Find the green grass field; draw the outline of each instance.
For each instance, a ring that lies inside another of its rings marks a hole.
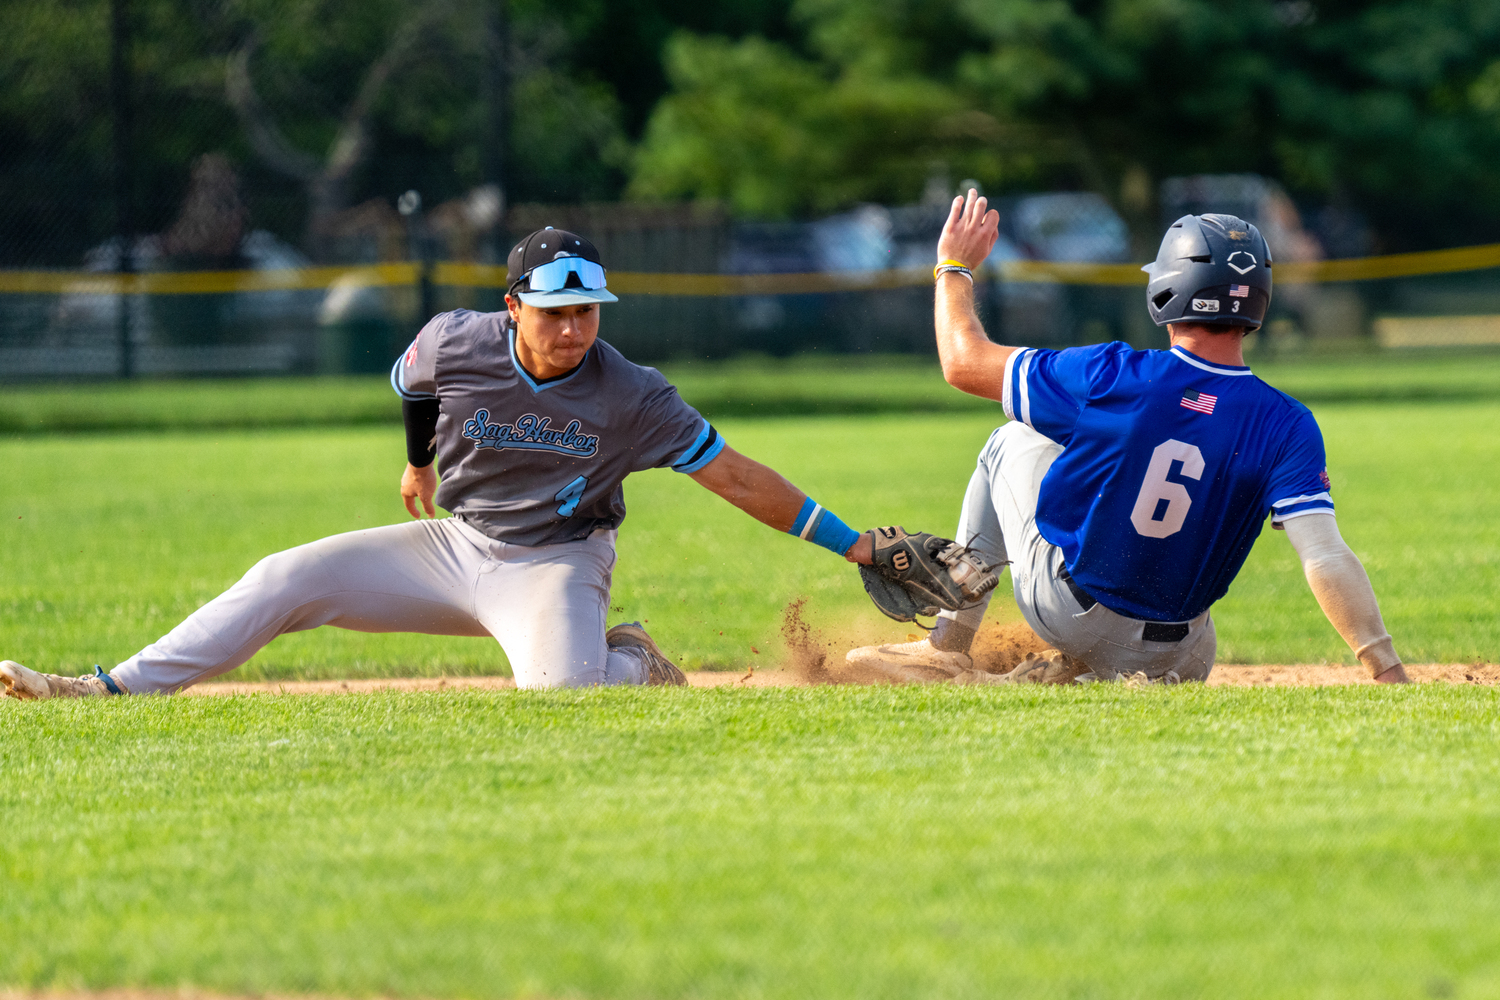
[[[400,425],[400,410],[385,376],[100,382],[95,384],[8,386],[0,397],[0,435],[138,431],[256,429],[300,427]],[[678,360],[659,365],[687,399],[709,418],[896,413],[978,413],[991,411],[991,403],[955,392],[943,382],[936,358],[917,356],[847,356],[803,355],[785,359],[749,356],[723,361]],[[1500,400],[1500,352],[1468,352],[1362,354],[1253,361],[1259,376],[1307,403]]]
[[[1247,998],[1490,997],[1500,994],[1500,697],[1492,688],[1134,689],[1111,685],[1083,689],[847,688],[389,694],[0,704],[0,989],[132,986],[250,994],[470,998]],[[0,654],[45,670],[120,660],[165,631],[268,552],[330,533],[398,520],[402,442],[368,381],[24,390],[0,405],[41,417],[0,439],[7,483],[0,494]],[[1368,566],[1399,648],[1410,661],[1500,659],[1500,396],[1490,369],[1436,358],[1409,377],[1379,358],[1363,369],[1286,368],[1317,391],[1342,530]],[[809,621],[846,642],[903,637],[906,628],[877,618],[847,563],[752,522],[682,476],[654,471],[629,481],[612,618],[640,618],[688,666],[723,668],[778,660],[781,608],[806,595]],[[852,523],[952,528],[961,491],[997,408],[918,413],[893,372],[819,375],[815,364],[708,371],[695,398],[793,412],[819,378],[858,415],[715,419],[734,446],[779,468]],[[1217,616],[1225,661],[1352,661],[1311,600],[1285,537],[1268,529]],[[357,634],[328,629],[279,639],[234,678],[495,673],[505,662],[490,640]],[[1423,398],[1448,380],[1460,387],[1448,401]],[[71,434],[46,413],[74,413]],[[991,615],[1015,616],[1003,596]]]
[[[1433,685],[1409,689],[1065,689],[857,688],[261,697],[15,705],[0,712],[4,849],[0,854],[0,983],[33,987],[186,986],[223,993],[417,997],[1246,998],[1493,997],[1500,993],[1500,728],[1492,689]]]
[[[13,471],[0,504],[0,544],[6,571],[0,582],[0,654],[46,670],[79,670],[123,660],[226,587],[263,555],[326,535],[406,518],[395,490],[404,451],[396,428],[321,429],[15,437],[0,440],[0,460]],[[1328,404],[1316,408],[1326,436],[1341,528],[1370,571],[1398,648],[1410,662],[1500,659],[1500,467],[1500,402]],[[835,640],[854,643],[902,638],[907,630],[877,616],[850,567],[830,554],[754,523],[681,475],[659,470],[630,479],[614,589],[615,620],[645,619],[661,643],[688,667],[737,668],[778,658],[780,613],[790,601],[806,595],[808,619]],[[950,533],[975,454],[999,417],[994,412],[719,421],[733,446],[776,467],[852,524],[898,523]],[[1222,662],[1352,662],[1349,651],[1320,614],[1285,536],[1267,529],[1229,595],[1216,608]],[[490,640],[364,634],[325,629],[281,638],[235,675],[238,679],[504,672],[504,659]],[[1002,595],[991,604],[994,617],[1013,620],[1015,607]]]

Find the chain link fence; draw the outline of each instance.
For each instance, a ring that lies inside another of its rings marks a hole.
[[[541,142],[536,107],[583,116],[588,109],[544,66],[542,35],[515,37],[482,0],[420,6],[369,45],[338,100],[257,24],[227,18],[227,5],[176,0],[85,0],[50,12],[71,49],[13,49],[0,66],[0,315],[0,380],[211,374],[383,372],[427,316],[448,308],[502,309],[505,251],[522,235],[546,224],[579,231],[599,245],[622,301],[607,311],[603,335],[637,360],[723,357],[743,352],[929,353],[933,350],[930,269],[947,205],[867,206],[814,222],[737,222],[715,205],[509,204],[505,181]],[[1158,193],[1163,226],[1185,212],[1230,211],[1260,225],[1277,256],[1277,289],[1268,323],[1251,350],[1276,353],[1320,348],[1403,349],[1426,345],[1485,346],[1500,343],[1500,255],[1475,250],[1381,265],[1355,212],[1324,208],[1305,219],[1274,183],[1253,175],[1168,178]],[[1147,321],[1128,228],[1103,197],[1085,192],[998,198],[1003,234],[978,284],[981,316],[997,341],[1056,347],[1114,339],[1162,347],[1166,338]],[[402,114],[419,117],[427,133],[400,133]],[[402,106],[381,83],[399,77]],[[524,94],[510,117],[511,89]]]

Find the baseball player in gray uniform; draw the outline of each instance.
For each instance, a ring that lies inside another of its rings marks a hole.
[[[773,470],[730,449],[720,434],[654,369],[635,365],[598,337],[601,303],[614,302],[598,252],[585,238],[549,227],[529,235],[509,253],[506,313],[448,312],[429,321],[393,368],[392,383],[402,398],[409,456],[400,491],[414,521],[336,535],[269,556],[166,635],[106,673],[73,677],[44,674],[0,660],[0,680],[9,696],[24,698],[173,692],[238,667],[278,635],[327,625],[360,631],[492,636],[500,641],[521,688],[622,684],[683,684],[686,680],[637,622],[605,629],[617,532],[626,514],[621,483],[630,472],[666,466],[685,474],[753,517],[864,565],[872,562],[873,538],[846,526]],[[454,516],[434,520],[434,499]]]

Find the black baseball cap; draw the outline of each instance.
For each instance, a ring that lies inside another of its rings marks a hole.
[[[596,247],[586,239],[568,231],[547,227],[530,234],[511,249],[507,261],[508,293],[519,297],[522,302],[537,307],[550,307],[591,303],[617,302],[618,298],[606,289],[605,271]]]

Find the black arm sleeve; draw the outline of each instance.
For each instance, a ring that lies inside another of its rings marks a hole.
[[[408,462],[414,467],[424,468],[432,463],[436,455],[435,437],[440,409],[439,399],[410,400],[402,399],[402,412],[405,429]]]

